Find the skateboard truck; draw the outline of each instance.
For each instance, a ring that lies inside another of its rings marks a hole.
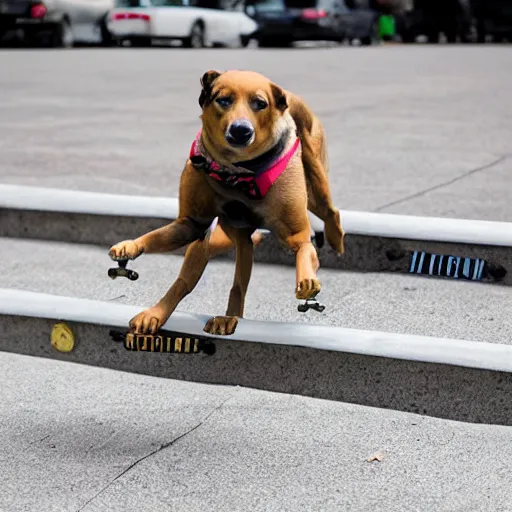
[[[305,303],[301,304],[299,304],[297,308],[299,312],[306,313],[309,309],[313,309],[319,312],[323,312],[325,309],[325,305],[320,304],[316,299],[316,297],[312,297],[314,298],[306,299]]]
[[[125,277],[132,281],[137,280],[139,276],[137,272],[125,268],[128,262],[128,258],[123,260],[117,260],[118,268],[113,267],[108,270],[108,275],[111,279],[115,279],[118,277]]]

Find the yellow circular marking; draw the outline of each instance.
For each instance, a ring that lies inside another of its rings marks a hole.
[[[54,325],[51,332],[51,343],[53,347],[57,350],[61,352],[69,352],[73,350],[75,342],[75,338],[73,333],[69,327],[65,323],[61,322]]]

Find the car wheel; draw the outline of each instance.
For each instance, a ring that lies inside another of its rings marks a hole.
[[[477,38],[477,43],[482,44],[486,43],[486,34],[484,33],[478,33]]]
[[[242,48],[246,48],[249,45],[251,37],[242,35],[240,37],[240,45]]]
[[[285,38],[265,38],[258,39],[258,46],[262,48],[284,48],[291,47],[293,42],[291,39]]]
[[[74,37],[71,25],[68,19],[64,19],[59,23],[58,23],[53,31],[51,38],[51,46],[56,47],[66,48],[70,48],[74,46]]]
[[[190,36],[184,40],[184,46],[188,48],[202,48],[205,46],[204,35],[204,25],[198,21],[194,23],[191,29]]]
[[[447,43],[452,44],[458,43],[457,42],[457,28],[453,26],[452,26],[448,28],[444,32]]]
[[[130,45],[132,47],[139,47],[137,48],[149,47],[151,44],[151,38],[147,37],[136,37],[138,38],[133,38],[129,39]]]
[[[439,42],[439,33],[436,31],[429,31],[426,35],[428,43],[431,44],[438,44]]]
[[[106,17],[101,21],[100,26],[100,31],[101,37],[100,46],[106,47],[110,47],[115,45],[117,42],[113,39],[112,35],[108,29],[106,23]]]

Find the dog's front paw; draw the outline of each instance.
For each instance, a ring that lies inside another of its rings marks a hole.
[[[168,319],[170,315],[164,309],[157,306],[155,306],[141,312],[130,320],[129,326],[135,333],[142,334],[155,334]]]
[[[111,247],[109,251],[109,256],[114,260],[119,260],[134,259],[141,255],[143,251],[133,240],[127,240],[119,243]]]
[[[315,297],[319,293],[321,289],[321,285],[319,279],[303,279],[298,285],[296,291],[296,299],[311,299]]]
[[[238,317],[234,316],[220,316],[218,317],[214,317],[208,320],[203,330],[208,333],[214,335],[229,335],[234,333],[238,322]]]

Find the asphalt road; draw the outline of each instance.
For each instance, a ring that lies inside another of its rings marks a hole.
[[[276,50],[243,50],[117,49],[62,51],[3,51],[0,60],[0,181],[97,191],[176,196],[179,173],[199,124],[199,78],[206,69],[246,68],[261,71],[286,88],[303,95],[324,122],[328,134],[333,195],[337,206],[346,209],[512,221],[510,140],[512,124],[512,55],[506,46],[470,47],[393,46],[376,48],[339,48]],[[416,415],[244,389],[177,382],[0,353],[0,368],[3,378],[0,405],[0,462],[3,484],[0,488],[1,512],[192,511],[447,511],[511,511],[512,431],[509,427],[455,423]],[[247,316],[251,318],[325,323],[358,328],[417,333],[501,343],[511,342],[510,293],[506,288],[396,276],[360,275],[321,270],[322,295],[329,309],[322,315],[297,313],[293,291],[293,269],[258,264],[248,293]],[[142,275],[136,283],[111,282],[105,275],[110,262],[99,249],[0,239],[1,286],[150,305],[175,277],[181,257],[144,257],[135,265]],[[182,309],[204,313],[221,311],[225,306],[233,269],[232,262],[213,261],[196,292],[182,303]],[[384,451],[384,461],[370,463],[365,460],[376,451]]]

